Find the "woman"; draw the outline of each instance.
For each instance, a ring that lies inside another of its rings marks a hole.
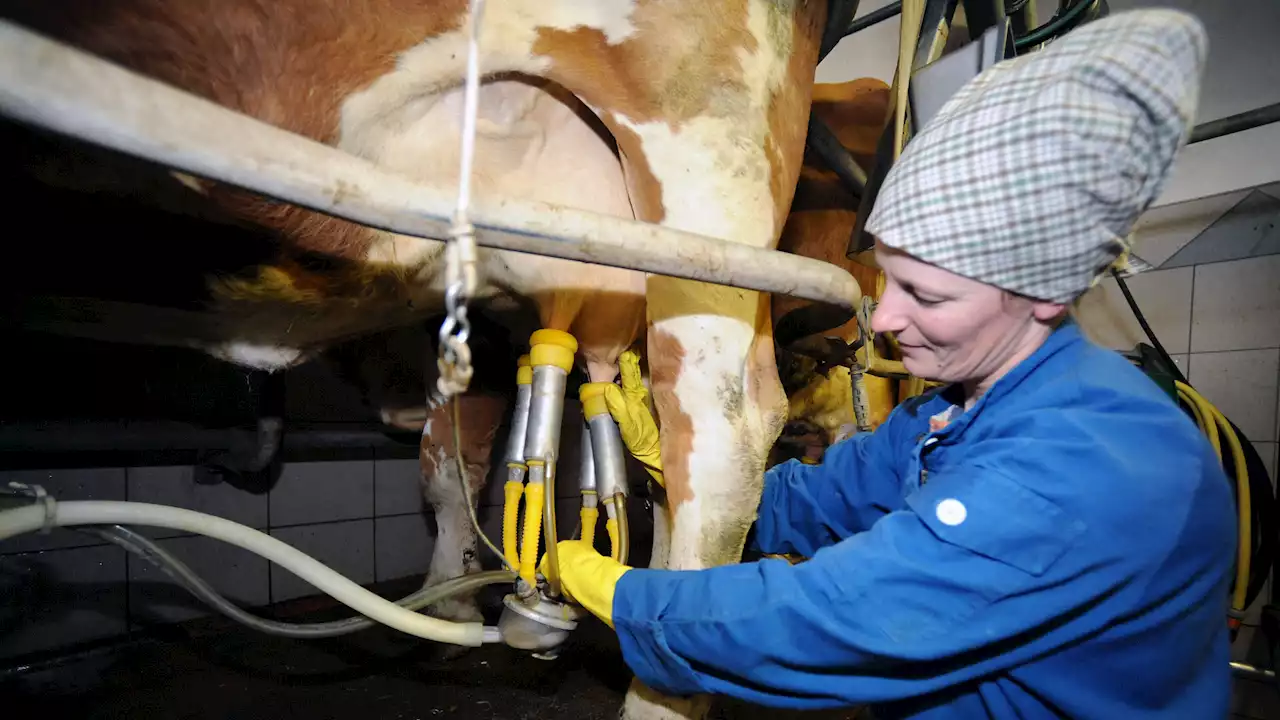
[[[1039,53],[999,64],[968,83],[909,145],[888,177],[868,222],[887,284],[871,323],[876,331],[895,333],[911,373],[951,384],[902,405],[879,430],[833,445],[819,467],[791,461],[767,473],[753,545],[765,553],[796,553],[810,558],[797,566],[776,560],[684,572],[625,568],[575,541],[558,545],[564,587],[577,601],[616,628],[626,661],[642,682],[670,694],[721,693],[768,705],[805,708],[874,704],[880,718],[1217,718],[1228,708],[1227,593],[1235,546],[1233,503],[1227,479],[1204,437],[1158,387],[1116,353],[1089,344],[1066,311],[1118,257],[1134,221],[1156,196],[1190,127],[1207,41],[1195,18],[1165,9],[1118,13],[1075,31]]]

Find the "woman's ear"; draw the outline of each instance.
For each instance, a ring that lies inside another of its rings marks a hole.
[[[1067,315],[1069,308],[1066,304],[1043,301],[1032,301],[1032,311],[1033,315],[1039,322],[1052,325],[1056,325]]]

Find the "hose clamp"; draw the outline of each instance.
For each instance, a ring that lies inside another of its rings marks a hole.
[[[56,525],[56,501],[41,485],[35,484],[30,485],[10,480],[8,487],[15,490],[18,494],[33,498],[44,507],[44,523],[38,532],[43,535],[48,535]]]

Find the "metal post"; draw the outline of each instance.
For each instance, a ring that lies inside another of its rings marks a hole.
[[[861,17],[855,18],[849,25],[845,32],[846,37],[877,24],[890,18],[901,14],[902,8],[902,0],[898,0]]]

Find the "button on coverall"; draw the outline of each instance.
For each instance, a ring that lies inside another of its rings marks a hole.
[[[1153,383],[1119,354],[1093,345],[1067,320],[1041,347],[941,430],[930,432],[930,418],[951,408],[945,388],[899,405],[880,429],[831,446],[821,466],[789,461],[768,471],[752,545],[765,553],[796,553],[810,558],[797,566],[776,558],[686,573],[635,568],[617,582],[612,615],[625,660],[641,681],[670,695],[719,693],[777,707],[816,708],[872,704],[879,718],[1222,718],[1227,712],[1230,686],[1227,616],[1237,531],[1232,494],[1218,459],[1194,423]]]

